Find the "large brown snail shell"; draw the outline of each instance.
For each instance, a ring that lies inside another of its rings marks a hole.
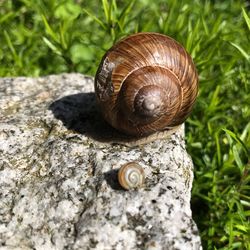
[[[107,51],[101,62],[95,77],[95,87],[96,97],[105,120],[118,130],[130,135],[139,136],[149,135],[156,131],[161,131],[178,125],[184,122],[190,113],[198,92],[198,75],[191,57],[181,45],[173,39],[167,36],[156,33],[140,33],[129,36],[120,41]]]

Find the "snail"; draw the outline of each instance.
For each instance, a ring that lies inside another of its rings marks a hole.
[[[150,32],[148,33],[138,33],[127,37],[121,40],[107,51],[103,57],[96,74],[95,79],[95,90],[97,102],[106,121],[116,129],[128,135],[138,138],[148,136],[158,131],[160,134],[158,138],[163,136],[166,130],[168,134],[185,121],[191,111],[197,96],[198,88],[198,77],[196,69],[191,57],[181,45],[173,39],[165,35]]]
[[[136,162],[132,162],[122,165],[118,172],[118,179],[119,183],[123,188],[127,190],[134,189],[141,187],[144,184],[145,176],[143,168],[137,163]]]

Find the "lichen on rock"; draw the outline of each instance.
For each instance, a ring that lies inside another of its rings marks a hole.
[[[141,146],[131,147],[111,143],[112,139],[120,135],[103,120],[96,107],[93,89],[93,79],[79,74],[64,74],[37,78],[0,78],[0,223],[0,249],[104,249],[201,249],[201,244],[196,225],[192,219],[190,204],[190,198],[193,175],[193,164],[185,149],[183,126],[167,140],[158,140]],[[144,168],[146,178],[144,187],[138,190],[124,191],[117,182],[117,171],[121,165],[135,160]]]

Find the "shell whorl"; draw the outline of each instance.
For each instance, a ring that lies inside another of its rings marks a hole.
[[[120,184],[123,188],[127,190],[131,189],[135,189],[140,187],[143,185],[145,178],[145,176],[143,168],[138,164],[134,162],[130,162],[130,163],[125,164],[119,169],[118,176],[118,180]]]
[[[119,130],[131,135],[142,136],[158,131],[162,131],[167,127],[172,127],[181,124],[187,117],[190,113],[198,92],[198,79],[195,67],[191,58],[182,46],[170,37],[156,33],[138,33],[122,40],[112,47],[104,56],[97,72],[95,79],[95,87],[97,100],[100,106],[105,119],[114,127]]]

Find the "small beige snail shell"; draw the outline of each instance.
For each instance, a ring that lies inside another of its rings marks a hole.
[[[123,188],[127,190],[131,189],[135,189],[140,187],[144,184],[145,176],[143,168],[137,163],[135,162],[129,162],[131,163],[124,164],[119,170],[118,175],[118,179],[119,183]]]
[[[148,32],[135,34],[124,38],[107,51],[102,60],[97,71],[95,79],[95,91],[97,100],[105,120],[115,128],[123,133],[137,137],[144,137],[159,131],[164,131],[179,125],[185,121],[191,111],[197,95],[198,89],[198,77],[196,69],[191,57],[183,47],[178,42],[171,38],[161,34]]]

